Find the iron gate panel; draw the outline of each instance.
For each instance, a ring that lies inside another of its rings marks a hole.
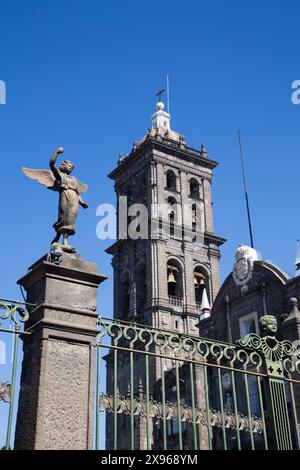
[[[202,338],[123,321],[107,319],[102,317],[99,321],[100,334],[97,345],[98,370],[97,381],[96,449],[99,447],[100,434],[105,432],[99,415],[106,413],[106,449],[194,449],[299,449],[298,417],[300,404],[300,354],[290,341],[278,341],[273,335],[261,336],[251,334],[234,344]],[[100,390],[101,358],[105,360],[107,372],[105,393]]]

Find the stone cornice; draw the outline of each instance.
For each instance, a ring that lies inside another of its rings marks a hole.
[[[209,240],[209,242],[215,243],[218,247],[225,243],[227,240],[210,232],[205,232],[204,234],[205,238]]]
[[[182,159],[198,165],[204,168],[212,169],[219,165],[217,161],[201,157],[201,152],[184,145],[181,145],[170,139],[163,139],[165,138],[156,139],[155,137],[147,136],[145,140],[124,159],[108,176],[110,178],[114,180],[134,161],[148,149],[155,150],[153,149],[160,150],[169,155],[175,156]]]
[[[85,271],[74,268],[70,266],[64,266],[63,264],[57,265],[54,263],[47,261],[41,261],[40,263],[35,265],[29,270],[27,274],[17,281],[17,283],[23,286],[27,289],[35,283],[44,276],[58,279],[63,278],[72,282],[88,285],[92,287],[97,287],[102,282],[107,279],[107,277],[98,273],[95,266],[95,272]]]

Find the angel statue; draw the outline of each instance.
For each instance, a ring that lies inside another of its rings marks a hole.
[[[56,231],[56,235],[51,244],[51,246],[58,243],[62,235],[64,240],[60,248],[66,252],[72,253],[77,252],[75,248],[69,245],[68,240],[69,236],[75,234],[75,222],[77,217],[79,204],[86,209],[88,206],[81,197],[81,193],[85,193],[88,189],[87,185],[82,183],[75,177],[70,175],[74,168],[72,161],[64,160],[58,168],[55,164],[59,154],[63,153],[64,149],[60,146],[54,153],[51,158],[49,163],[51,171],[47,170],[30,169],[25,167],[22,168],[24,174],[29,178],[37,181],[51,190],[59,192],[58,220],[53,226]]]

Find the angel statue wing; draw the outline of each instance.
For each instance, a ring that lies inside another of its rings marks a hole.
[[[81,183],[77,178],[78,188],[80,193],[86,193],[88,190],[88,185],[83,183]]]
[[[53,174],[50,170],[36,169],[31,169],[23,166],[22,170],[25,175],[29,178],[37,181],[41,184],[52,190],[57,190],[55,178],[54,178]]]

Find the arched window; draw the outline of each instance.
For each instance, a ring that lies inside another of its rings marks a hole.
[[[200,197],[199,184],[197,180],[193,178],[193,179],[190,180],[190,196],[193,197],[198,198]]]
[[[176,190],[176,176],[174,172],[170,170],[168,170],[166,176],[166,185],[167,189],[172,190]]]
[[[168,296],[172,298],[176,297],[177,298],[182,298],[183,296],[182,270],[180,264],[175,260],[169,260],[167,266],[167,274],[168,292]]]
[[[208,278],[201,267],[196,267],[194,270],[194,278],[195,298],[197,305],[201,305],[203,293],[203,292],[205,288],[209,299],[209,287]]]

